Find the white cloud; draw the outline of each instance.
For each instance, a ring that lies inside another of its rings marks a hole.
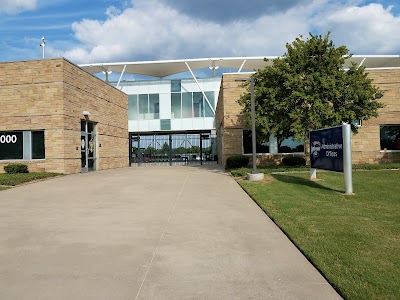
[[[337,9],[337,10],[321,19],[318,26],[323,30],[328,31],[332,31],[332,38],[347,46],[353,54],[399,54],[400,50],[400,37],[399,33],[400,23],[400,16],[396,16],[391,12],[392,8],[390,5],[386,10],[381,4],[368,4],[370,5],[359,7],[355,6],[351,6]]]
[[[0,0],[0,13],[11,14],[17,14],[23,11],[35,9],[37,6],[37,0]]]
[[[222,25],[215,22],[198,19],[182,14],[156,0],[137,0],[133,8],[128,8],[118,15],[110,15],[106,21],[86,20],[76,23],[72,27],[76,37],[83,45],[64,53],[65,57],[79,63],[127,60],[158,59],[189,58],[197,57],[226,56],[271,55],[283,52],[286,41],[291,40],[300,33],[306,33],[307,29],[301,16],[303,10],[292,10],[272,16],[265,16],[252,21],[240,21],[227,23]],[[284,25],[281,20],[285,20]]]
[[[73,23],[72,28],[79,45],[63,53],[64,56],[77,63],[168,59],[227,56],[257,56],[280,55],[284,53],[286,42],[291,42],[300,34],[306,35],[310,31],[325,35],[328,30],[332,31],[332,37],[337,45],[345,43],[353,54],[388,54],[398,53],[400,49],[400,42],[398,33],[399,19],[391,11],[377,4],[357,7],[352,0],[348,2],[328,0],[315,0],[308,4],[300,4],[286,11],[264,16],[251,20],[234,21],[222,23],[196,18],[180,13],[176,10],[163,4],[161,0],[136,0],[134,6],[119,12],[113,8],[108,9],[106,21],[89,20]]]

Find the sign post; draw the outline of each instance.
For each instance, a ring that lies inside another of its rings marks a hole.
[[[310,171],[310,180],[316,180],[316,170],[320,169],[344,173],[345,183],[345,194],[349,195],[353,194],[352,177],[352,166],[351,143],[351,128],[349,124],[344,124],[341,126],[311,131],[310,134],[310,160],[311,164]]]
[[[343,130],[343,162],[344,168],[345,190],[345,194],[349,195],[353,194],[352,173],[352,160],[351,139],[351,128],[350,124],[344,124],[343,126],[342,124]]]

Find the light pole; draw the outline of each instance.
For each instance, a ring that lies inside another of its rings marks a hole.
[[[252,173],[248,174],[248,178],[250,181],[254,181],[261,180],[264,178],[264,173],[260,173],[257,171],[256,164],[256,137],[255,116],[255,102],[254,89],[255,81],[254,83],[254,78],[253,76],[247,79],[236,79],[236,81],[246,82],[250,82],[251,111],[252,133]]]
[[[256,138],[255,119],[255,108],[254,89],[254,78],[250,76],[249,82],[250,80],[250,86],[251,106],[251,110],[252,130],[252,167],[253,165],[252,172],[253,174],[257,174],[258,172],[256,168]]]
[[[45,39],[43,36],[41,40],[43,42],[39,45],[42,47],[42,55],[44,60],[45,56]]]

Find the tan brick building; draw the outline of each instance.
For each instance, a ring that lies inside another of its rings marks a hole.
[[[369,75],[373,80],[373,84],[377,86],[384,92],[384,96],[379,100],[385,104],[385,107],[379,110],[379,117],[363,122],[358,133],[352,136],[352,155],[353,163],[379,163],[396,161],[400,161],[400,68],[389,69],[374,69],[368,70]],[[249,153],[245,148],[248,143],[245,136],[245,124],[243,116],[241,112],[242,107],[237,102],[238,98],[247,91],[242,87],[243,83],[236,80],[248,77],[252,74],[237,73],[235,74],[223,74],[216,113],[216,126],[218,141],[218,150],[219,164],[225,165],[226,160],[229,156]],[[257,162],[263,164],[275,164],[279,163],[284,155],[293,155],[286,153],[281,153],[279,145],[277,145],[276,139],[270,138],[268,147],[271,151],[261,154],[257,154]],[[306,155],[303,153],[308,152],[308,147],[304,147],[305,149],[297,154]],[[392,133],[388,139],[389,131]],[[392,134],[397,131],[396,135]]]
[[[98,170],[128,166],[128,99],[127,95],[94,76],[84,71],[67,60],[63,59],[40,60],[0,63],[0,172],[4,171],[2,166],[12,163],[23,163],[28,165],[31,171],[40,171],[68,173],[75,173],[91,170]]]

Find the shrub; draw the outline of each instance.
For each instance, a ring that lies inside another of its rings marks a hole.
[[[4,166],[4,168],[5,172],[9,174],[24,173],[29,173],[28,168],[28,166],[24,164],[11,164]]]
[[[236,155],[234,156],[228,157],[226,163],[227,168],[239,168],[247,166],[249,162],[249,158],[248,156],[240,155]]]
[[[304,157],[300,156],[287,156],[282,158],[282,163],[287,166],[305,166],[306,164],[306,160]]]

